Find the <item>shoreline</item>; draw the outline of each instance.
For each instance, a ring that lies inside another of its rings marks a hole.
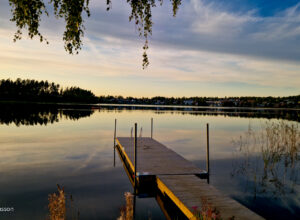
[[[69,106],[84,106],[93,108],[110,107],[128,107],[149,108],[157,108],[178,109],[208,109],[231,110],[235,109],[242,110],[253,110],[257,111],[270,110],[277,111],[275,110],[296,111],[300,111],[300,108],[286,108],[264,107],[232,107],[204,106],[182,105],[165,105],[143,104],[127,104],[105,103],[72,103],[68,102],[64,103],[58,102],[44,102],[24,101],[0,101],[0,105],[3,104],[27,104],[44,105],[48,105]]]

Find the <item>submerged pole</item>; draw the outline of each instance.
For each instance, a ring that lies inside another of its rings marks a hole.
[[[153,118],[151,118],[151,139],[153,139]]]
[[[207,122],[207,152],[206,157],[207,155],[206,162],[207,178],[207,182],[209,183],[210,168],[209,153],[209,125]]]
[[[136,218],[136,194],[134,194],[133,203],[133,220],[137,219]]]
[[[137,183],[137,179],[136,175],[137,171],[137,123],[135,123],[135,128],[134,143],[134,194],[136,194]]]

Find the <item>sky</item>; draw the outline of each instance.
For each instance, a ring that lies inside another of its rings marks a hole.
[[[142,48],[144,40],[138,36],[134,23],[129,22],[130,8],[126,1],[112,0],[112,7],[110,11],[106,12],[106,1],[90,0],[91,17],[85,19],[85,35],[83,39],[83,47],[78,55],[69,55],[64,49],[63,40],[64,24],[63,20],[57,20],[51,13],[49,17],[43,16],[40,31],[48,40],[50,44],[40,43],[38,38],[31,40],[25,34],[21,41],[13,42],[13,36],[16,30],[15,24],[10,21],[11,16],[10,7],[7,0],[0,0],[0,78],[46,80],[57,83],[63,86],[76,86],[93,91],[97,95],[118,95],[140,97],[166,96],[170,97],[193,96],[287,96],[300,94],[300,1],[290,0],[183,0],[176,17],[172,17],[172,6],[169,1],[164,1],[164,5],[153,8],[153,33],[149,40],[149,48],[148,53],[150,64],[147,69],[142,70]],[[53,10],[48,6],[49,11]]]

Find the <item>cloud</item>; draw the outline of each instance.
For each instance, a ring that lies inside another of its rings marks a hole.
[[[214,2],[210,3],[205,3],[204,1],[192,0],[184,3],[177,17],[174,21],[166,20],[164,25],[158,25],[156,30],[154,26],[154,41],[158,44],[180,49],[201,50],[221,53],[234,54],[249,56],[260,58],[278,60],[285,60],[293,62],[300,62],[300,35],[299,31],[300,27],[298,5],[293,6],[282,11],[276,12],[273,16],[265,17],[259,15],[259,9],[251,8],[247,11],[227,11],[221,5]],[[159,15],[156,23],[162,20]],[[171,23],[170,27],[169,29],[167,23]],[[167,13],[165,10],[160,13]]]
[[[179,10],[177,17],[173,18],[171,5],[165,2],[163,6],[153,9],[153,35],[150,39],[149,59],[151,63],[149,68],[143,72],[141,68],[143,39],[139,38],[133,23],[128,22],[130,8],[126,2],[113,2],[113,7],[110,13],[106,11],[105,2],[91,1],[92,17],[86,19],[85,25],[86,29],[83,48],[78,56],[70,56],[64,51],[62,37],[64,26],[63,21],[58,21],[52,17],[42,22],[41,29],[50,40],[50,45],[41,44],[38,40],[32,40],[25,39],[14,44],[12,41],[15,25],[9,22],[8,6],[1,3],[0,12],[6,11],[0,15],[1,22],[0,27],[0,70],[2,77],[10,76],[17,77],[30,77],[38,79],[50,79],[64,85],[76,85],[93,90],[98,94],[111,94],[135,95],[133,84],[142,91],[140,95],[173,95],[177,96],[203,94],[208,87],[215,88],[221,88],[229,93],[221,95],[233,94],[239,89],[246,94],[257,94],[254,88],[260,88],[264,94],[285,94],[289,92],[300,93],[300,32],[299,4],[275,12],[269,17],[260,15],[259,8],[251,8],[240,10],[230,10],[222,4],[215,1],[203,1],[191,0],[184,1]]]
[[[254,11],[250,11],[245,14],[235,14],[225,11],[224,11],[217,6],[216,3],[212,2],[206,5],[201,1],[193,0],[191,2],[191,9],[196,15],[193,22],[191,26],[191,31],[200,34],[216,35],[221,36],[225,35],[230,36],[235,35],[242,31],[243,26],[250,22],[254,22],[261,19],[254,17]]]
[[[253,33],[254,39],[264,41],[282,41],[291,39],[295,38],[299,38],[294,40],[299,40],[300,32],[300,3],[299,3],[294,6],[287,9],[270,18],[265,18],[265,19],[261,21],[261,24],[260,31]]]

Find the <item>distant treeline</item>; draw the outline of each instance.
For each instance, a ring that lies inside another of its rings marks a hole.
[[[117,104],[136,104],[157,105],[187,105],[190,103],[190,105],[207,106],[209,105],[206,102],[207,98],[205,97],[180,97],[182,98],[176,97],[168,97],[158,96],[150,98],[147,97],[137,98],[129,96],[130,97],[116,96],[101,96],[99,97],[100,103]],[[192,102],[189,102],[189,100],[192,100]]]
[[[300,95],[296,96],[282,97],[229,97],[222,98],[216,97],[201,97],[197,96],[193,97],[168,97],[158,96],[150,98],[144,97],[140,98],[117,96],[103,96],[97,97],[89,90],[85,90],[78,87],[71,87],[63,88],[58,84],[52,82],[31,80],[28,79],[24,80],[18,79],[14,81],[8,79],[0,81],[0,101],[48,102],[61,103],[90,103],[125,104],[163,105],[175,105],[198,106],[230,107],[254,107],[289,108],[300,108]]]
[[[123,104],[131,104],[170,105],[176,105],[199,106],[203,106],[226,107],[256,107],[295,108],[300,108],[300,95],[296,96],[282,97],[227,97],[223,98],[215,97],[164,97],[160,96],[149,98],[144,97],[142,98],[127,97],[117,96],[99,96],[100,103]]]
[[[90,103],[97,103],[98,99],[91,91],[82,89],[78,87],[71,87],[63,88],[58,84],[52,82],[31,80],[28,79],[24,80],[18,78],[17,80],[13,81],[9,79],[4,79],[0,81],[0,100],[5,101],[19,101],[42,102],[55,102]]]

